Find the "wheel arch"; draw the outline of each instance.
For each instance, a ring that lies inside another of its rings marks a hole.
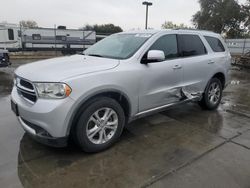
[[[80,101],[74,109],[70,117],[70,118],[67,129],[67,135],[71,134],[70,133],[81,113],[80,109],[85,106],[91,105],[90,104],[90,102],[96,98],[101,97],[108,97],[117,101],[121,106],[124,111],[126,119],[126,121],[128,121],[131,114],[131,103],[128,97],[124,92],[114,89],[105,89],[91,94],[86,97]]]
[[[223,90],[225,87],[226,78],[224,74],[225,73],[219,72],[215,74],[211,77],[214,78],[216,78],[220,80],[222,85]]]

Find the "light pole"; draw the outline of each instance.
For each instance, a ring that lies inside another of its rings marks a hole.
[[[149,28],[148,27],[148,6],[152,6],[154,4],[151,2],[145,1],[141,4],[146,5],[146,20],[145,29]]]

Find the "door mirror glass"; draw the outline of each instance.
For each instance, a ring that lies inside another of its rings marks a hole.
[[[165,55],[163,51],[159,50],[150,50],[149,52],[148,50],[147,59],[149,62],[157,62],[164,61],[165,59]]]

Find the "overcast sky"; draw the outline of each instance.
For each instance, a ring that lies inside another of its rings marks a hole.
[[[6,21],[10,23],[17,23],[21,20],[33,20],[37,22],[40,27],[52,27],[55,25],[64,25],[68,28],[78,28],[83,26],[86,24],[96,24],[113,23],[120,26],[125,30],[135,29],[139,28],[143,29],[145,24],[145,6],[142,6],[142,0],[2,0],[0,11],[1,12],[0,21]],[[183,23],[191,26],[191,21],[192,15],[196,13],[199,9],[198,0],[151,0],[153,4],[149,11],[149,27],[156,29],[160,29],[165,20],[177,23]],[[240,3],[245,2],[245,0],[239,0]]]

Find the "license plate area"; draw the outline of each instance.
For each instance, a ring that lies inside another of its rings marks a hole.
[[[18,106],[15,102],[11,100],[11,108],[13,112],[14,112],[16,116],[19,116]]]

